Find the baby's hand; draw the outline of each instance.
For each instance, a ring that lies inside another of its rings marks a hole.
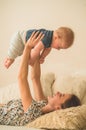
[[[41,54],[40,57],[40,63],[41,65],[44,61],[47,55],[50,53],[51,49],[52,48],[44,48],[44,49]]]
[[[4,66],[8,69],[10,66],[14,61],[14,59],[6,58],[4,64]]]
[[[43,56],[41,56],[39,60],[40,60],[40,64],[43,64],[45,60]]]

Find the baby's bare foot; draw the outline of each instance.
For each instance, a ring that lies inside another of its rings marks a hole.
[[[4,61],[4,66],[8,69],[14,61],[14,59],[12,59],[6,58],[5,63]]]

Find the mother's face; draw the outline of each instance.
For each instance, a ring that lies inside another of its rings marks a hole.
[[[52,107],[58,109],[60,109],[62,104],[66,101],[71,98],[72,95],[70,94],[65,94],[58,92],[56,94],[50,97],[48,97],[48,104]]]

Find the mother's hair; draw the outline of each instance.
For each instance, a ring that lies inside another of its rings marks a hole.
[[[66,108],[79,106],[81,105],[81,101],[80,100],[76,95],[72,94],[71,98],[70,98],[64,102],[61,106],[62,109],[65,109]]]

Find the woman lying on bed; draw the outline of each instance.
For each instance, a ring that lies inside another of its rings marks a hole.
[[[46,113],[57,110],[62,109],[69,107],[76,106],[80,105],[80,101],[75,95],[67,94],[63,94],[59,92],[58,92],[54,95],[51,97],[49,97],[46,99],[43,93],[40,80],[41,73],[39,61],[39,56],[35,63],[31,68],[31,78],[33,83],[33,87],[35,96],[35,100],[32,98],[29,86],[29,81],[27,80],[29,67],[28,64],[30,56],[31,49],[36,45],[38,41],[39,41],[43,38],[43,34],[41,32],[38,36],[38,32],[35,33],[33,33],[25,46],[22,57],[19,70],[18,77],[19,88],[21,97],[21,99],[16,100],[12,100],[10,101],[6,104],[0,107],[0,124],[5,125],[26,125],[27,123],[32,121],[38,117]]]

